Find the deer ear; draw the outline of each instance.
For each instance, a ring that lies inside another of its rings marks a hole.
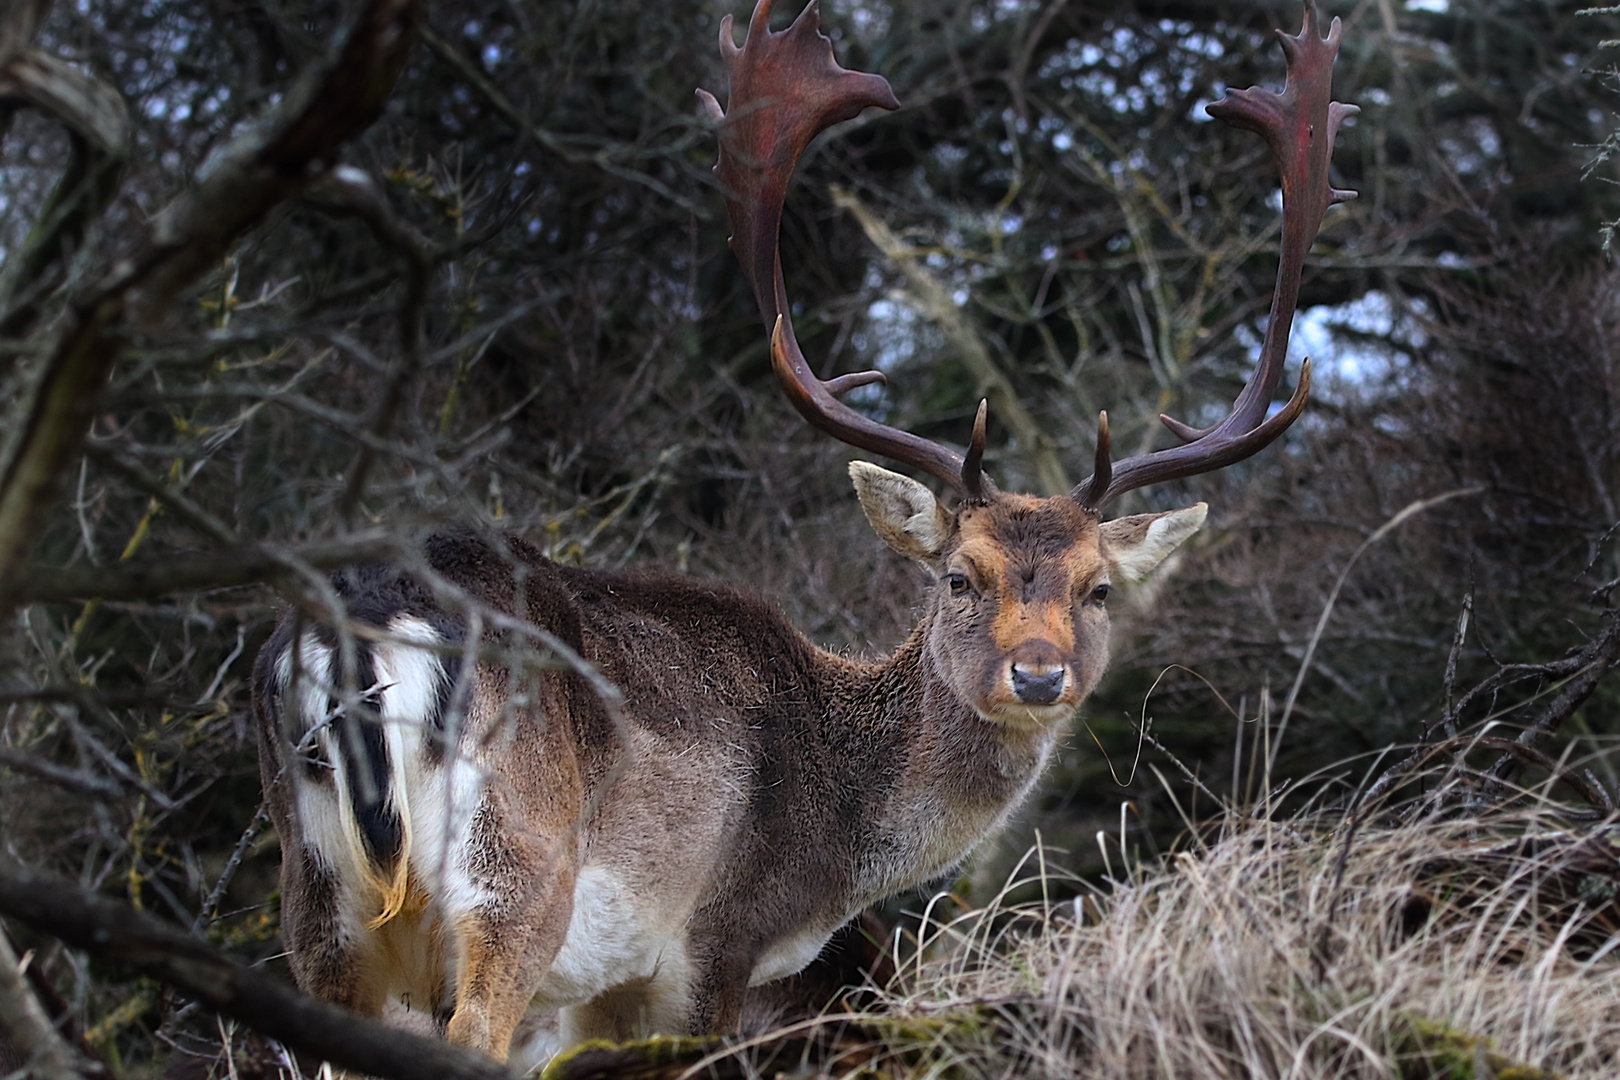
[[[881,539],[896,552],[934,568],[950,534],[950,516],[928,487],[910,478],[857,459],[850,464],[849,471],[862,507],[871,525]]]
[[[1105,522],[1101,527],[1104,556],[1115,571],[1126,581],[1139,580],[1155,568],[1184,541],[1203,525],[1207,512],[1207,504],[1200,502],[1191,507],[1180,510],[1151,514],[1134,515]]]

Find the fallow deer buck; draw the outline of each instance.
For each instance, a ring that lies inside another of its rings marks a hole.
[[[1182,444],[1111,464],[1106,414],[1100,417],[1094,474],[1065,497],[1003,494],[981,470],[986,411],[981,403],[966,455],[874,421],[837,401],[840,392],[883,378],[873,371],[819,382],[795,342],[777,249],[783,197],[801,152],[820,131],[869,107],[898,108],[885,79],[839,67],[811,4],[785,32],[769,31],[769,0],[760,0],[740,49],[727,17],[720,35],[731,83],[728,111],[700,91],[720,130],[720,173],[735,230],[731,244],[755,290],[780,384],[809,423],[838,439],[922,471],[955,492],[953,505],[916,481],[859,460],[849,469],[863,509],[880,538],[934,575],[918,627],[890,658],[871,662],[820,651],[764,600],[706,580],[556,566],[523,541],[455,531],[428,539],[417,567],[364,566],[332,579],[348,618],[337,628],[286,618],[260,654],[255,679],[264,778],[282,844],[282,928],[297,981],[316,995],[375,1016],[392,995],[434,1012],[453,1041],[504,1059],[526,1008],[561,1009],[562,1042],[643,1031],[713,1033],[735,1028],[747,988],[803,969],[840,925],[869,904],[944,875],[1020,806],[1108,659],[1108,591],[1149,571],[1204,522],[1206,506],[1102,521],[1101,509],[1125,490],[1226,467],[1268,446],[1301,414],[1309,387],[1308,362],[1287,405],[1266,417],[1280,380],[1302,267],[1328,205],[1353,196],[1327,184],[1335,129],[1355,107],[1329,101],[1339,21],[1323,37],[1310,0],[1299,36],[1281,38],[1289,67],[1284,91],[1234,91],[1209,111],[1266,138],[1281,166],[1284,215],[1280,265],[1261,358],[1226,419],[1203,431],[1163,418]],[[577,662],[538,671],[510,658],[525,633]]]

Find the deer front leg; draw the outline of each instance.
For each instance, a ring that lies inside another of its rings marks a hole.
[[[725,1035],[735,1033],[740,1025],[743,1000],[755,962],[758,949],[722,939],[713,941],[711,950],[698,960],[692,983],[688,1020],[689,1033],[695,1035]]]

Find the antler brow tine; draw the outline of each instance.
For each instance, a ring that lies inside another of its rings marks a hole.
[[[1355,198],[1357,192],[1332,188],[1327,179],[1334,140],[1342,121],[1360,108],[1331,100],[1331,73],[1340,42],[1341,21],[1335,16],[1325,37],[1320,32],[1316,0],[1305,0],[1302,30],[1292,37],[1278,31],[1288,70],[1283,91],[1276,93],[1257,87],[1232,91],[1206,110],[1226,123],[1260,133],[1272,150],[1281,174],[1284,224],[1278,271],[1261,357],[1225,419],[1210,428],[1196,429],[1164,415],[1159,418],[1185,445],[1134,457],[1109,468],[1105,425],[1100,430],[1096,471],[1071,493],[1083,505],[1094,509],[1132,488],[1218,469],[1252,455],[1278,437],[1302,411],[1309,391],[1310,367],[1306,358],[1295,391],[1283,409],[1268,419],[1266,414],[1280,382],[1306,254],[1314,242],[1328,206]]]
[[[880,371],[853,373],[824,382],[817,378],[801,352],[789,314],[779,251],[780,219],[788,185],[802,152],[821,131],[872,106],[892,110],[900,106],[886,80],[879,75],[843,69],[834,59],[830,40],[820,33],[817,4],[812,0],[788,29],[776,33],[769,29],[770,0],[758,0],[742,47],[736,46],[730,15],[721,20],[720,47],[729,71],[730,89],[725,111],[707,91],[697,91],[708,114],[719,123],[720,155],[716,169],[726,194],[733,230],[730,244],[751,283],[770,339],[774,370],[787,397],[808,423],[844,442],[920,469],[973,498],[990,482],[979,473],[983,427],[977,429],[977,453],[970,452],[972,468],[964,470],[964,460],[944,446],[862,416],[836,398],[856,386],[885,381]]]

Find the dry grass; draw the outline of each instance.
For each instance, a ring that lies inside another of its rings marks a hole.
[[[1132,867],[1123,879],[1067,902],[973,912],[938,926],[889,1005],[899,1019],[975,1017],[996,1027],[997,1038],[977,1038],[970,1057],[941,1046],[932,1058],[983,1075],[1216,1078],[1614,1077],[1620,1058],[1620,976],[1612,936],[1620,861],[1609,827],[1570,832],[1546,814],[1521,814],[1490,821],[1433,821],[1416,826],[1347,828],[1342,820],[1271,821],[1231,815],[1203,842],[1159,862]]]
[[[1341,817],[1321,813],[1284,822],[1232,812],[1179,854],[1122,870],[1118,880],[1090,887],[1052,875],[1037,849],[997,904],[944,919],[932,904],[922,946],[877,1011],[824,1016],[742,1041],[658,1040],[618,1047],[596,1046],[552,1062],[546,1080],[808,1077],[1081,1077],[1087,1080],[1371,1080],[1610,1080],[1620,1064],[1620,967],[1615,957],[1620,910],[1620,831],[1610,822],[1573,829],[1547,808],[1490,818],[1352,827]],[[1013,905],[1004,899],[1034,887],[1048,893],[1039,903]]]

